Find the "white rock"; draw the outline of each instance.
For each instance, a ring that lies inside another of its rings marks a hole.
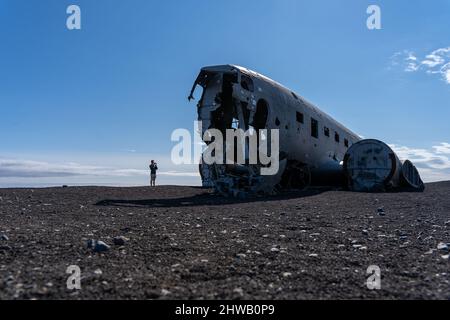
[[[101,269],[97,269],[93,272],[97,275],[102,275],[102,273],[103,273]]]
[[[240,294],[238,295],[243,296],[244,293],[242,288],[236,288],[232,291],[235,293]]]
[[[440,250],[445,251],[449,251],[449,248],[447,244],[442,242],[438,244],[437,249]]]
[[[170,291],[166,289],[162,289],[161,292],[162,295],[165,296],[169,295],[171,292]]]

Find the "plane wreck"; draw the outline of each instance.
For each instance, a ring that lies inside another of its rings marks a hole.
[[[202,125],[199,133],[209,149],[215,143],[215,147],[206,157],[204,152],[199,169],[204,187],[214,187],[216,191],[226,196],[243,197],[254,195],[272,194],[283,189],[302,189],[311,185],[328,185],[345,186],[354,191],[384,191],[405,186],[417,190],[423,190],[423,183],[417,170],[410,161],[400,162],[394,152],[383,142],[376,140],[364,140],[301,96],[265,76],[245,68],[233,65],[221,65],[202,68],[195,81],[189,96],[189,101],[194,99],[194,92],[199,85],[202,89],[202,94],[197,104],[198,118]],[[230,130],[245,132],[245,135],[229,134]],[[263,173],[274,166],[277,170],[269,174]],[[217,155],[220,155],[226,161],[217,161]],[[252,149],[252,141],[256,143],[256,147]],[[217,139],[218,134],[225,138]]]

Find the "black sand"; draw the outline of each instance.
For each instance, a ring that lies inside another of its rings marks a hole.
[[[372,299],[450,299],[450,261],[442,257],[449,253],[436,249],[438,244],[450,242],[450,182],[427,184],[425,193],[370,194],[316,189],[249,201],[236,201],[209,194],[209,190],[192,187],[123,188],[81,187],[39,189],[0,189],[0,272],[0,299],[264,299],[327,299],[331,298]],[[82,270],[81,290],[73,291],[66,289],[66,267],[77,264]],[[366,284],[368,265],[378,265],[381,269],[381,290],[368,290]],[[89,239],[102,240],[112,247],[104,253],[94,253],[85,245]],[[130,239],[122,246],[114,245],[112,239],[118,235]]]

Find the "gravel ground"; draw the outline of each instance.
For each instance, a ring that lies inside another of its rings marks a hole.
[[[0,299],[450,299],[450,262],[445,244],[450,242],[450,182],[427,184],[425,193],[397,193],[373,194],[321,189],[316,189],[245,201],[227,199],[214,195],[208,189],[169,186],[130,188],[78,187],[38,189],[0,189]],[[367,267],[377,264],[381,270],[381,290],[370,290],[366,288]],[[81,270],[81,290],[67,290],[67,268],[77,264]],[[89,239],[103,241],[110,246],[107,251],[98,253],[86,246]]]

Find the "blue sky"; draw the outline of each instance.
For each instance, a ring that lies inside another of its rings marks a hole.
[[[192,129],[196,114],[195,103],[188,103],[186,97],[201,66],[230,63],[241,65],[267,75],[302,95],[354,131],[367,138],[378,138],[394,146],[401,156],[414,159],[427,181],[450,179],[450,64],[450,2],[446,0],[422,1],[365,1],[361,0],[321,1],[270,0],[228,1],[189,0],[185,1],[47,0],[38,1],[0,0],[0,186],[18,186],[64,184],[99,184],[138,185],[147,183],[146,171],[148,159],[160,160],[160,183],[181,184],[200,184],[194,167],[177,167],[170,162],[171,134],[176,127]],[[66,7],[75,3],[81,8],[82,30],[66,29]],[[382,30],[367,30],[367,8],[371,3],[381,7]]]

